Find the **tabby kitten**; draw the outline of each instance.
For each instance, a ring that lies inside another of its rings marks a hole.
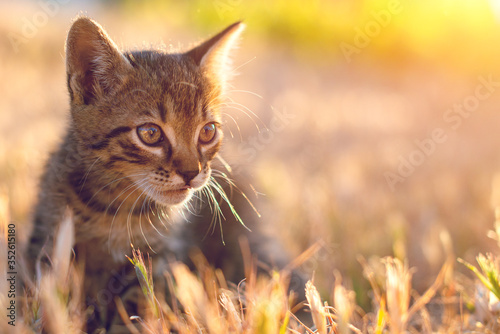
[[[67,81],[70,98],[71,118],[68,131],[60,148],[51,157],[43,177],[29,250],[30,255],[36,259],[43,246],[49,246],[55,230],[67,205],[73,210],[76,229],[75,245],[90,244],[103,261],[111,250],[114,262],[123,262],[132,242],[137,247],[150,247],[156,250],[164,246],[164,240],[156,230],[171,222],[175,209],[190,199],[192,195],[206,185],[211,175],[210,165],[219,150],[222,138],[221,119],[219,108],[227,74],[224,69],[229,51],[243,29],[242,23],[235,23],[217,35],[186,53],[170,54],[157,50],[121,53],[102,28],[89,18],[81,17],[74,22],[68,34],[66,49],[67,67]]]
[[[138,51],[121,53],[99,24],[86,17],[79,17],[69,31],[66,47],[67,84],[70,98],[71,117],[66,135],[58,150],[51,156],[42,179],[27,256],[33,263],[32,268],[52,250],[53,239],[67,206],[72,210],[75,229],[74,247],[77,261],[84,264],[84,295],[93,312],[89,317],[87,331],[92,332],[103,328],[112,332],[117,318],[114,299],[117,295],[124,301],[130,314],[141,313],[137,305],[138,285],[132,267],[125,257],[131,253],[130,245],[155,254],[153,267],[161,274],[166,268],[162,264],[170,253],[185,261],[191,247],[198,247],[215,266],[228,268],[226,278],[238,280],[244,277],[237,238],[246,230],[231,213],[231,208],[226,205],[224,217],[231,223],[225,226],[227,247],[223,246],[219,235],[203,238],[210,226],[213,214],[206,204],[198,214],[187,217],[190,224],[172,224],[189,213],[182,209],[192,196],[201,197],[207,184],[213,182],[212,167],[216,162],[223,135],[220,109],[228,78],[228,56],[244,27],[242,23],[236,23],[187,52],[170,54],[159,50]],[[283,254],[272,250],[274,244],[252,232],[249,237],[251,249],[263,253],[259,258],[270,263],[269,253]],[[245,210],[246,199],[242,195],[233,197],[234,203]]]
[[[100,25],[86,17],[79,17],[69,30],[66,46],[67,84],[70,98],[71,116],[67,133],[61,146],[50,158],[43,177],[27,257],[32,260],[38,259],[52,249],[53,236],[67,206],[74,213],[76,255],[85,262],[86,295],[90,296],[100,291],[95,285],[112,272],[119,273],[126,260],[125,255],[131,253],[131,243],[137,248],[161,253],[172,250],[175,241],[169,240],[168,229],[186,202],[209,182],[211,175],[211,162],[218,153],[222,139],[220,104],[227,80],[228,55],[244,27],[242,23],[235,23],[217,35],[185,53],[169,54],[159,50],[138,51],[121,53]]]

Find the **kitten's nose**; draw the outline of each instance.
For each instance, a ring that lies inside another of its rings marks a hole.
[[[200,171],[198,168],[197,170],[179,171],[178,169],[177,174],[178,174],[183,178],[187,186],[188,184],[189,186],[190,181],[196,177],[199,173]]]
[[[200,173],[201,169],[201,165],[199,161],[192,155],[183,155],[185,156],[180,155],[179,157],[173,160],[173,166],[175,169],[177,174],[182,177],[186,185],[189,186],[191,181]]]

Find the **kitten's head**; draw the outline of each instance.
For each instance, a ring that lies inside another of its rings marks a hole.
[[[228,54],[243,29],[242,23],[235,23],[217,35],[185,53],[171,54],[156,50],[121,53],[102,28],[89,18],[82,17],[75,21],[69,32],[66,46],[68,86],[71,102],[72,127],[80,149],[87,152],[89,161],[96,161],[107,169],[106,173],[130,182],[138,190],[137,195],[143,194],[158,203],[172,205],[183,203],[194,191],[203,187],[209,179],[211,174],[210,163],[219,150],[222,138],[221,119],[219,108],[227,77]]]

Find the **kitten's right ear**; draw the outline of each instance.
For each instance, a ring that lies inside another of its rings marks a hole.
[[[87,17],[79,17],[73,24],[68,34],[66,45],[66,59],[68,86],[72,103],[79,104],[90,104],[96,99],[107,94],[113,93],[119,85],[124,82],[127,72],[132,67],[129,62],[118,49],[114,43],[99,24]]]

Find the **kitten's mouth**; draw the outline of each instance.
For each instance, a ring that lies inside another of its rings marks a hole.
[[[184,186],[179,188],[159,191],[156,196],[158,201],[164,204],[171,205],[177,205],[182,203],[190,198],[192,193],[193,187],[189,186]]]

